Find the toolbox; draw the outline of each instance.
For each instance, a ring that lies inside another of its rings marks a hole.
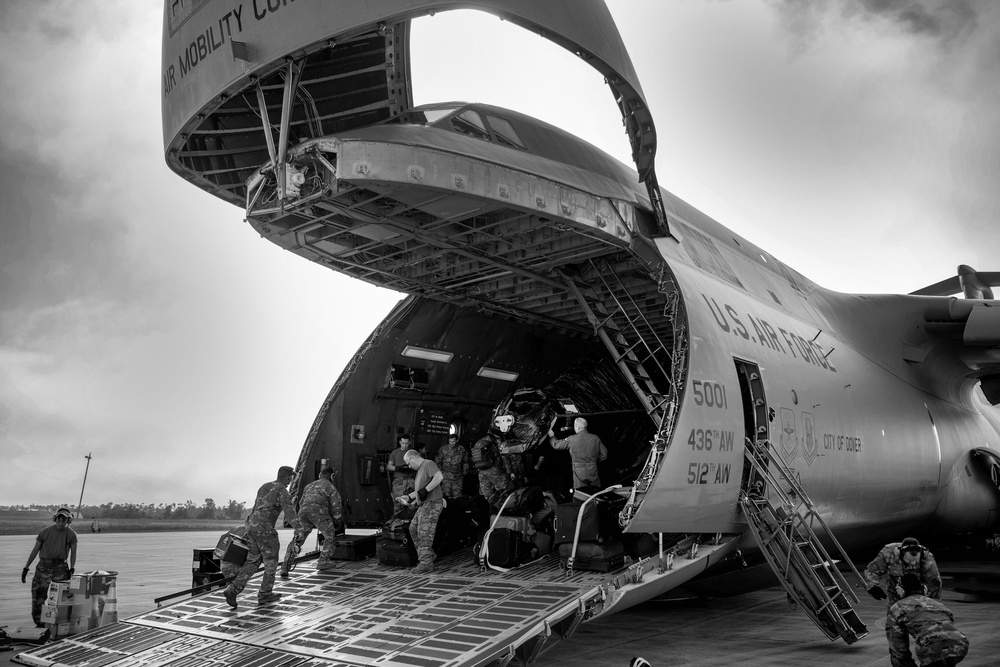
[[[231,531],[224,534],[220,539],[214,551],[214,555],[222,561],[228,562],[241,567],[246,561],[249,549],[243,536],[235,531]],[[242,532],[241,528],[238,532]]]
[[[338,536],[334,541],[332,558],[338,560],[362,560],[376,555],[376,546],[377,536],[373,534],[371,535],[346,535]]]

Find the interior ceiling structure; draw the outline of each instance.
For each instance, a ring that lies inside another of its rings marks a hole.
[[[632,249],[605,234],[587,234],[560,218],[502,206],[454,192],[434,192],[387,186],[376,189],[355,184],[292,214],[273,218],[259,227],[264,235],[277,244],[358,279],[390,289],[423,296],[576,333],[593,335],[594,329],[574,292],[574,285],[589,304],[621,302],[621,309],[645,326],[661,332],[669,330],[660,281]]]

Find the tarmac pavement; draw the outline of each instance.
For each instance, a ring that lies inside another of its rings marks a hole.
[[[774,587],[730,598],[653,601],[580,626],[573,637],[542,654],[536,664],[545,667],[626,667],[633,656],[643,656],[653,667],[709,665],[773,666],[890,666],[884,629],[885,605],[863,594],[857,609],[871,633],[853,645],[829,641],[802,612],[789,607],[783,590]],[[156,609],[153,599],[190,586],[193,548],[211,548],[219,536],[213,532],[82,535],[78,571],[113,569],[119,572],[117,592],[120,619]],[[962,667],[980,667],[1000,665],[1000,571],[997,561],[939,560],[944,580],[943,600],[955,614],[957,626],[969,637],[971,649]],[[39,636],[30,623],[30,587],[20,583],[20,572],[34,536],[0,536],[0,563],[4,564],[0,581],[0,623],[12,636]],[[24,646],[0,654],[0,666],[13,665],[12,659]],[[280,531],[283,544],[292,531]]]

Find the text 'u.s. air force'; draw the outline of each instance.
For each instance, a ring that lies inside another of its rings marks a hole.
[[[765,320],[748,313],[742,316],[731,306],[725,303],[720,306],[715,299],[702,294],[703,298],[717,323],[724,333],[729,333],[775,351],[779,351],[786,355],[790,355],[799,360],[833,372],[838,372],[828,358],[829,352],[824,355],[822,347],[814,342],[780,327],[775,327]],[[750,325],[744,324],[744,319]]]

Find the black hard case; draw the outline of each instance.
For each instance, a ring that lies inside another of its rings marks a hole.
[[[339,560],[362,560],[376,555],[376,549],[377,535],[367,535],[363,536],[355,535],[344,535],[337,538],[334,543],[332,558]]]
[[[415,565],[418,560],[417,554],[414,545],[410,542],[405,543],[383,540],[378,547],[377,555],[380,564],[401,567],[409,567]]]

